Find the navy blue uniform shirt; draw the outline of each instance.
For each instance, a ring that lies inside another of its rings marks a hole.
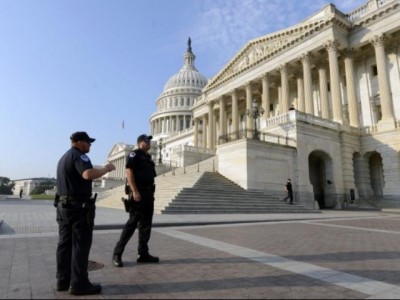
[[[91,196],[92,190],[92,180],[86,180],[82,177],[83,171],[93,168],[92,164],[88,156],[77,148],[71,147],[61,158],[58,163],[57,170],[57,194],[62,195],[87,198]]]
[[[126,159],[126,163],[125,167],[133,170],[134,175],[136,184],[138,188],[141,186],[148,186],[154,184],[154,178],[156,177],[155,166],[154,162],[152,161],[151,156],[140,149],[136,149],[129,153]]]

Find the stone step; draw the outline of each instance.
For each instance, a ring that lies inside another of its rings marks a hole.
[[[169,211],[167,212],[163,211],[160,213],[165,214],[239,214],[237,213],[244,214],[248,214],[246,213],[253,214],[274,213],[319,213],[321,212],[317,210],[305,209],[300,209],[292,208],[294,209],[283,210],[285,209],[277,210],[279,209],[273,210],[242,210],[239,212],[236,210],[217,210],[213,209],[197,211],[193,210],[183,210]]]
[[[198,168],[197,164],[183,168],[179,168],[169,172],[160,175],[155,178],[156,189],[155,196],[156,201],[155,204],[155,212],[159,212],[168,205],[177,194],[185,187],[192,187],[202,175],[206,171],[211,171],[214,158],[211,158],[204,161],[200,162]],[[124,185],[98,194],[98,206],[117,208],[117,207],[121,207],[121,197],[125,197],[124,189]],[[198,169],[202,170],[199,173]]]
[[[301,212],[311,212],[311,210],[300,205],[288,205],[282,202],[280,198],[274,195],[268,195],[259,191],[249,191],[242,188],[240,186],[219,174],[210,172],[205,172],[191,188],[183,188],[172,201],[161,213],[165,214],[174,213],[243,213],[258,213]]]

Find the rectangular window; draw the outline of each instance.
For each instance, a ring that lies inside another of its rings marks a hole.
[[[373,77],[378,75],[378,72],[377,65],[372,65],[371,68],[371,76],[373,76]]]

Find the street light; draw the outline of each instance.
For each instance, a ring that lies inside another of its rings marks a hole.
[[[258,140],[259,140],[259,133],[257,129],[257,119],[261,116],[263,115],[264,111],[263,107],[259,108],[255,99],[253,99],[252,106],[252,108],[247,110],[246,112],[248,116],[249,117],[254,119],[254,126],[253,139]]]
[[[160,138],[158,142],[159,154],[159,164],[162,164],[162,154],[161,152],[164,145],[162,143],[162,138]]]

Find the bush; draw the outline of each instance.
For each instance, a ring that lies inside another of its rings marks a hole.
[[[10,179],[6,177],[1,177],[0,175],[0,194],[7,195],[12,195],[13,193],[14,188],[15,184],[14,182],[10,181]]]

